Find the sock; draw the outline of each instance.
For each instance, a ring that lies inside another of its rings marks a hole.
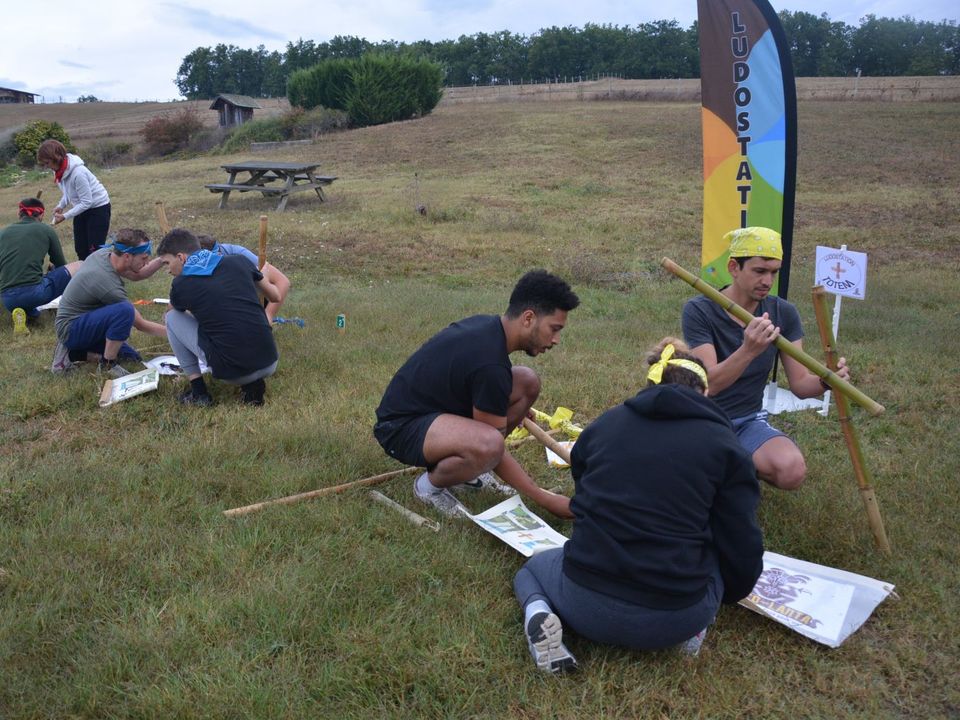
[[[424,472],[417,480],[418,491],[422,494],[433,493],[437,493],[441,491],[441,488],[438,488],[429,481],[428,473]]]
[[[530,628],[530,623],[533,618],[538,615],[546,615],[551,614],[552,610],[545,600],[539,599],[528,601],[524,608],[524,626],[527,630],[527,634],[532,637],[540,633],[539,623],[535,628]]]
[[[202,376],[190,381],[193,395],[197,397],[209,394],[207,387]]]

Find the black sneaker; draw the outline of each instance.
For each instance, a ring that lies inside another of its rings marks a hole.
[[[265,382],[262,378],[241,386],[240,390],[241,394],[241,399],[243,403],[258,406],[264,405]]]
[[[188,388],[178,396],[178,401],[184,405],[192,405],[204,407],[210,407],[213,403],[213,398],[208,394],[194,395],[192,388]]]

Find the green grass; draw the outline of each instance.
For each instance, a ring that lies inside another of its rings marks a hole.
[[[276,329],[282,362],[261,409],[240,408],[232,388],[214,382],[215,408],[182,410],[176,404],[177,383],[164,378],[158,391],[103,410],[96,408],[97,379],[87,371],[56,379],[46,371],[54,343],[51,318],[27,337],[13,337],[8,316],[0,316],[0,718],[280,717],[675,718],[947,718],[960,713],[958,563],[960,436],[957,344],[960,169],[950,155],[959,141],[957,104],[800,103],[801,148],[792,290],[808,329],[808,348],[818,355],[808,290],[816,244],[846,244],[871,256],[866,301],[845,301],[838,344],[853,366],[855,385],[888,408],[878,419],[854,412],[894,552],[889,558],[874,551],[835,415],[797,414],[778,420],[805,448],[810,472],[807,486],[793,494],[764,490],[760,519],[770,550],[891,581],[899,590],[840,649],[829,650],[741,608],[724,608],[696,662],[670,652],[635,653],[568,638],[583,672],[561,680],[539,676],[528,657],[510,583],[523,558],[472,525],[443,519],[439,534],[416,528],[358,491],[229,521],[223,509],[394,470],[371,436],[372,414],[387,381],[408,354],[443,325],[471,313],[501,311],[518,274],[541,265],[568,276],[583,299],[555,351],[530,362],[544,379],[541,410],[566,404],[584,423],[637,390],[643,351],[663,335],[679,333],[679,310],[692,291],[656,266],[664,254],[693,269],[700,253],[700,155],[698,106],[615,103],[528,103],[445,107],[423,120],[328,136],[309,149],[325,171],[339,176],[323,206],[301,194],[278,216],[269,201],[244,194],[222,213],[202,183],[220,179],[219,157],[101,171],[114,203],[114,223],[157,231],[153,203],[162,199],[172,222],[255,247],[258,214],[270,213],[270,258],[295,281],[284,315],[304,317],[307,326]],[[540,448],[520,446],[517,457],[542,485],[573,489],[565,473],[547,467]],[[12,222],[18,197],[35,192],[34,183],[0,190],[0,223]],[[382,485],[381,492],[418,511],[408,476]],[[168,276],[127,286],[133,299],[167,295]],[[154,338],[134,336],[138,348],[166,351]],[[72,247],[67,224],[58,226],[66,248]],[[476,511],[497,498],[470,498]],[[348,317],[344,334],[334,326],[340,312]]]

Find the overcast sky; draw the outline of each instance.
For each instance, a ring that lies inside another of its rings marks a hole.
[[[696,19],[696,1],[610,0],[282,0],[270,3],[259,0],[98,0],[91,2],[49,0],[17,20],[8,12],[0,48],[0,85],[41,94],[46,102],[72,102],[80,95],[94,95],[103,101],[170,100],[179,97],[174,80],[182,59],[195,48],[223,43],[245,48],[264,47],[282,52],[287,42],[301,38],[322,42],[338,35],[360,36],[372,42],[456,39],[462,35],[505,30],[528,36],[543,28],[554,26],[583,26],[588,23],[630,26],[656,20],[675,20],[686,28]],[[829,0],[773,0],[774,8],[823,14],[856,27],[866,14],[897,18],[908,15],[917,20],[958,20],[960,5],[954,0]]]

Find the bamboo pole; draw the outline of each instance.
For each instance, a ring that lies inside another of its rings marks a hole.
[[[800,363],[809,370],[821,378],[833,388],[858,403],[874,416],[884,412],[884,407],[840,377],[833,371],[782,337],[777,337],[774,343],[778,350]],[[687,271],[665,256],[661,261],[661,266],[686,282],[706,296],[742,322],[747,324],[755,318],[742,307],[705,282]]]
[[[268,215],[261,215],[259,219],[259,234],[258,257],[258,269],[262,270],[262,269],[266,263],[267,253],[267,231]]]
[[[398,476],[420,469],[415,467],[411,466],[397,470],[342,484],[248,505],[223,511],[224,516],[234,517],[253,513],[274,505],[283,505],[294,504],[315,498],[338,493],[358,487],[364,487],[379,484]]]
[[[886,554],[891,554],[891,549],[875,494],[871,484],[871,478],[866,466],[859,438],[850,416],[848,399],[841,393],[837,393],[836,402],[840,423],[850,456],[855,476],[871,530],[877,547]],[[838,356],[835,338],[828,318],[827,295],[822,286],[815,286],[813,290],[813,304],[820,337],[829,367],[836,368]]]
[[[376,490],[369,490],[368,495],[374,500],[396,511],[412,523],[418,526],[427,528],[439,533],[440,527],[439,523],[428,519],[412,511]]]
[[[171,228],[165,212],[163,201],[155,201],[155,212],[162,233],[165,235],[170,232]]]
[[[523,425],[527,430],[532,435],[546,447],[555,453],[569,465],[570,463],[570,454],[568,450],[552,437],[538,425],[528,418],[523,418]]]

